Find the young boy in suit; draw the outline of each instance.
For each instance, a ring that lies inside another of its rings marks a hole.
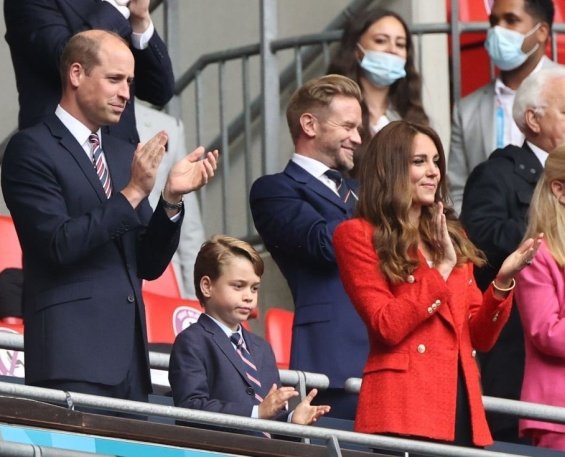
[[[175,406],[188,408],[265,419],[283,420],[299,424],[310,424],[329,411],[329,406],[315,406],[310,404],[317,392],[314,388],[297,406],[291,414],[287,410],[287,401],[299,394],[293,387],[280,387],[280,380],[274,355],[268,343],[260,337],[245,330],[242,325],[256,307],[261,275],[264,269],[263,261],[255,249],[246,242],[227,236],[216,236],[202,245],[195,262],[194,277],[196,293],[205,311],[196,323],[187,328],[177,336],[171,354],[169,376]]]

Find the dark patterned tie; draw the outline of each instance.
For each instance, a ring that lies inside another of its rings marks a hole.
[[[349,208],[354,209],[357,199],[357,198],[339,171],[331,169],[328,169],[324,174],[333,181],[336,185],[337,191],[342,200]]]
[[[244,363],[246,367],[246,375],[250,382],[257,386],[255,396],[255,397],[259,404],[263,401],[263,397],[264,396],[260,395],[262,386],[257,374],[257,368],[249,352],[245,346],[243,338],[240,333],[236,332],[231,335],[230,339],[236,347],[236,351]]]
[[[112,191],[112,187],[110,178],[108,170],[104,162],[102,155],[102,149],[100,146],[100,142],[97,134],[94,133],[90,134],[88,139],[91,147],[93,163],[97,174],[99,178],[107,198],[110,198]]]
[[[246,369],[246,375],[250,382],[256,386],[255,391],[255,399],[258,405],[263,401],[262,390],[262,386],[258,376],[257,368],[250,354],[245,345],[242,335],[236,331],[230,337],[231,342],[236,346],[236,351],[239,356],[245,365]],[[267,432],[258,432],[259,435],[271,438],[271,434]]]

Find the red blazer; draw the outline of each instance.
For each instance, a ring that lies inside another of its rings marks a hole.
[[[353,219],[343,223],[336,229],[333,240],[341,277],[347,292],[368,329],[370,344],[370,352],[364,371],[355,424],[355,431],[367,433],[391,433],[417,436],[446,441],[454,441],[458,363],[460,358],[470,403],[473,438],[474,445],[485,446],[492,443],[482,403],[478,368],[474,358],[476,350],[487,351],[491,348],[508,318],[512,301],[512,294],[502,301],[494,297],[490,286],[483,298],[475,283],[472,264],[454,268],[446,283],[436,269],[428,267],[425,257],[419,255],[420,264],[404,284],[391,285],[379,269],[379,260],[373,245],[374,227],[363,219]]]

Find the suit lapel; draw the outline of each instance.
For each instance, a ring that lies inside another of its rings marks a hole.
[[[80,168],[86,179],[98,196],[101,203],[107,199],[93,164],[80,144],[76,140],[70,132],[57,117],[54,113],[44,121],[54,138],[58,139],[59,143],[72,157]]]
[[[284,173],[294,180],[305,185],[311,190],[323,198],[335,205],[341,208],[346,212],[348,211],[347,205],[343,202],[339,196],[320,181],[298,165],[292,161],[289,161],[284,171]],[[347,180],[348,184],[351,185],[350,180]]]
[[[223,331],[210,317],[203,313],[200,317],[198,322],[210,333],[212,334],[215,343],[224,354],[228,360],[236,369],[246,384],[251,385],[246,375],[245,365],[235,350],[235,349],[231,342]]]

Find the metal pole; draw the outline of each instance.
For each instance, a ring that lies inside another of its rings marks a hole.
[[[271,42],[276,38],[278,31],[277,0],[261,0],[261,70],[262,92],[262,132],[263,174],[278,172],[279,141],[280,102],[278,65],[277,58],[271,47]]]
[[[179,38],[180,34],[179,19],[180,15],[179,0],[169,0],[163,2],[164,14],[164,29],[165,39],[173,67],[174,74],[178,74],[178,64],[180,53],[180,47]],[[176,118],[182,118],[182,105],[179,95],[174,95],[165,108],[167,113]]]
[[[451,74],[452,80],[452,98],[455,103],[461,98],[461,76],[460,72],[461,62],[461,41],[459,17],[459,1],[451,1],[451,36],[452,42],[451,64],[452,70]]]

